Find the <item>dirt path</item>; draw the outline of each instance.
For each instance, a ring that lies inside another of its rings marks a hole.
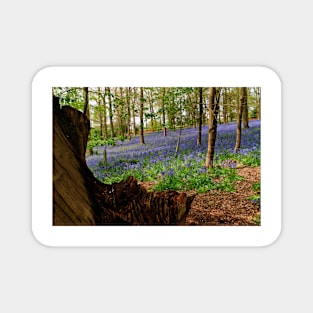
[[[252,185],[256,183],[260,183],[260,167],[246,167],[237,169],[239,175],[245,178],[243,180],[235,182],[235,192],[225,192],[213,190],[205,193],[198,194],[194,191],[185,192],[189,195],[196,194],[186,219],[186,225],[193,225],[198,226],[202,225],[207,226],[257,226],[253,220],[260,211],[259,205],[247,199],[250,197],[258,193],[252,189]],[[155,182],[143,182],[142,185],[149,190],[155,185]]]

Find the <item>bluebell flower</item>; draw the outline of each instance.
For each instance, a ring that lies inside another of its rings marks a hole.
[[[93,171],[94,175],[100,179],[116,175],[125,175],[125,171],[140,171],[144,176],[151,171],[160,173],[164,176],[166,175],[171,176],[176,175],[180,166],[193,168],[195,162],[200,166],[204,164],[207,151],[208,133],[208,126],[202,127],[202,146],[197,146],[198,129],[188,128],[182,130],[180,145],[180,149],[175,160],[175,151],[179,130],[168,130],[168,137],[163,137],[163,132],[157,132],[145,134],[145,139],[146,145],[140,145],[138,136],[123,142],[119,142],[114,146],[106,146],[108,164],[103,164],[103,146],[95,147],[95,151],[99,153],[90,156],[86,156],[86,162],[88,167]],[[217,130],[217,135],[215,147],[215,161],[220,154],[229,153],[231,157],[236,141],[236,123],[218,125]],[[239,155],[244,155],[260,149],[260,121],[249,121],[250,128],[243,131],[242,136],[241,147],[234,159]],[[229,167],[234,168],[238,165],[235,160],[222,165]],[[198,173],[206,173],[206,167],[200,167]],[[136,162],[126,162],[128,160],[136,160]],[[119,163],[119,159],[127,160]],[[161,162],[162,166],[156,169]],[[168,168],[171,166],[175,168]]]

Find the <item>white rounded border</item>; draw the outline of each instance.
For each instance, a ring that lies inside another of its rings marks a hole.
[[[41,70],[33,77],[32,90],[32,229],[34,237],[43,245],[50,246],[168,246],[265,246],[272,244],[279,237],[281,230],[281,83],[277,74],[272,70],[266,67],[190,67],[186,66],[180,67],[132,67],[48,67]],[[261,226],[195,226],[191,227],[179,226],[52,226],[52,87],[57,87],[79,86],[110,86],[114,87],[143,86],[157,87],[164,86],[182,86],[227,86],[231,87],[250,86],[261,87],[262,114],[261,127],[261,187],[262,193]]]

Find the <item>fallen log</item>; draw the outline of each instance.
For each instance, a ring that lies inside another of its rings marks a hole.
[[[184,193],[179,193],[174,191],[158,192],[149,192],[137,182],[136,178],[130,177],[123,181],[110,185],[102,183],[96,179],[86,164],[85,156],[90,124],[88,118],[81,112],[69,106],[60,107],[58,98],[53,97],[53,226],[68,225],[185,225],[185,220],[190,208],[193,197],[189,197]]]

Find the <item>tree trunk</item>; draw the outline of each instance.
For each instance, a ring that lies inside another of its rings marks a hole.
[[[132,109],[133,123],[134,136],[136,136],[137,132],[136,127],[136,117],[135,112],[137,100],[137,97],[136,88],[134,88],[134,93]]]
[[[257,119],[260,120],[261,120],[261,89],[260,87],[256,87],[255,89],[257,104]]]
[[[192,108],[192,119],[193,127],[195,130],[197,126],[196,115],[197,115],[196,112],[197,110],[196,105],[193,101]]]
[[[202,122],[203,110],[203,106],[202,91],[202,87],[199,87],[199,127],[198,131],[197,146],[199,146],[201,145],[202,129]]]
[[[126,93],[127,109],[127,136],[130,141],[131,139],[131,118],[130,101],[130,87],[126,88]]]
[[[118,90],[117,88],[113,88],[114,98],[113,96],[114,101],[114,105],[116,112],[116,116],[115,114],[117,125],[117,135],[122,136],[123,136],[122,116],[122,110],[121,99],[119,102],[118,97]]]
[[[178,139],[175,151],[175,154],[177,154],[179,150],[180,146],[180,144],[182,129],[183,124],[182,122],[183,118],[182,109],[180,106],[179,110],[180,108],[180,127]]]
[[[105,91],[104,94],[102,94],[103,116],[103,122],[104,134],[104,138],[107,139],[108,139],[108,135],[107,118],[107,107],[106,102]]]
[[[100,131],[100,137],[103,138],[103,132],[104,134],[103,127],[103,114],[101,102],[101,94],[100,87],[98,87],[97,90],[97,103],[99,115]]]
[[[246,88],[242,87],[240,89],[240,100],[238,104],[237,117],[237,121],[236,140],[236,144],[234,150],[234,152],[238,152],[239,149],[241,144],[241,129],[242,117],[243,107],[245,91],[243,90]]]
[[[163,90],[162,98],[162,116],[163,132],[163,136],[165,137],[167,136],[166,121],[166,115],[165,110],[166,112],[165,103],[165,91],[166,91],[165,87],[161,89]]]
[[[155,129],[154,122],[154,111],[153,107],[152,100],[150,100],[150,105],[149,103],[150,108],[150,112],[151,128],[151,129],[153,133]]]
[[[134,177],[130,177],[123,181],[112,185],[107,185],[98,181],[86,165],[85,155],[90,125],[89,119],[82,113],[75,109],[65,105],[60,109],[58,98],[54,97],[53,116],[53,222],[53,226],[90,225],[184,225],[193,197],[187,197],[185,193],[179,193],[174,191],[160,192],[149,192],[138,184]]]
[[[193,108],[192,107],[192,103],[191,98],[189,93],[187,96],[188,105],[187,106],[187,127],[189,127],[193,126],[192,116],[192,112]]]
[[[214,87],[210,87],[209,90],[209,126],[208,145],[208,149],[205,167],[209,168],[213,166],[214,153],[215,149],[215,145],[217,130],[217,118],[219,109],[218,106],[218,101],[215,101],[215,97],[216,91]]]
[[[259,107],[258,114],[258,119],[261,120],[261,94],[259,94],[259,100],[258,105],[259,103],[258,109]]]
[[[110,128],[111,138],[115,137],[113,122],[113,113],[111,97],[111,92],[109,87],[107,87],[106,90],[108,95],[109,103],[109,112]]]
[[[89,96],[88,87],[83,87],[84,99],[85,102],[84,107],[84,114],[88,117],[86,118],[90,119],[89,104]]]
[[[144,137],[144,128],[143,111],[143,105],[144,101],[143,94],[143,89],[144,88],[140,87],[140,142],[141,144],[145,144]]]
[[[118,103],[119,111],[120,129],[120,135],[125,138],[126,136],[126,125],[125,123],[126,121],[125,116],[126,118],[125,109],[125,105],[124,96],[123,87],[120,87],[120,99]]]
[[[243,128],[249,128],[248,117],[248,106],[247,102],[248,98],[247,87],[243,87],[243,93],[242,114],[242,124]]]
[[[228,123],[227,110],[228,101],[227,88],[223,89],[225,90],[223,96],[223,123],[226,124]]]

